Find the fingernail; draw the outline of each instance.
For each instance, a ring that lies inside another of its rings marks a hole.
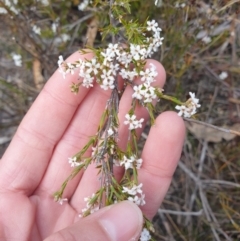
[[[124,201],[124,202],[119,203],[112,206],[102,215],[101,216],[99,221],[101,225],[108,235],[109,236],[109,240],[114,241],[136,240],[140,233],[142,228],[143,218],[141,210],[134,204],[133,203],[128,201]]]

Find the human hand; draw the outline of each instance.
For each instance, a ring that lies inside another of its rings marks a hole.
[[[79,95],[74,95],[68,90],[68,86],[77,78],[77,74],[67,76],[64,81],[57,70],[50,79],[22,121],[9,147],[0,161],[0,240],[31,240],[36,241],[45,239],[46,241],[55,240],[119,240],[124,241],[136,239],[141,232],[142,224],[142,215],[139,208],[134,204],[126,201],[104,208],[85,218],[79,218],[79,214],[85,206],[84,197],[90,196],[100,186],[95,165],[91,165],[85,172],[78,176],[70,182],[64,194],[69,201],[61,205],[53,201],[53,194],[61,185],[63,180],[67,177],[71,170],[67,158],[75,153],[84,146],[90,136],[96,133],[99,120],[111,92],[103,90],[97,85],[90,89],[80,87]],[[146,205],[140,208],[146,216],[151,219],[159,207],[168,189],[181,152],[185,131],[182,119],[173,112],[166,112],[157,117],[155,125],[151,129],[142,153],[143,164],[139,172],[139,182],[143,184],[143,191],[146,195]],[[119,129],[119,146],[125,148],[128,136],[128,127],[122,124],[125,116],[130,107],[131,101],[132,89],[127,87],[120,102],[119,115],[120,124]],[[147,65],[153,61],[158,70],[158,74],[155,85],[162,87],[165,80],[165,71],[159,63],[153,60],[148,60]],[[135,115],[147,119],[148,114],[145,107],[137,107]],[[68,60],[72,61],[79,59],[79,53],[74,53]],[[118,167],[116,175],[121,176],[122,169]],[[92,54],[86,54],[83,58],[91,58]],[[142,134],[139,128],[138,135]]]

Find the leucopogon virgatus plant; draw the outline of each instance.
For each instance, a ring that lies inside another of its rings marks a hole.
[[[69,181],[75,177],[82,170],[86,170],[90,164],[94,163],[99,170],[99,189],[89,197],[85,197],[86,206],[79,215],[81,218],[87,216],[103,207],[125,200],[131,201],[137,205],[141,206],[145,205],[145,195],[142,190],[143,184],[138,182],[138,171],[141,167],[143,160],[139,156],[139,148],[137,142],[137,135],[136,130],[143,127],[144,118],[138,119],[134,113],[137,106],[142,106],[146,108],[150,116],[151,124],[154,124],[154,103],[160,99],[166,99],[172,101],[177,104],[176,109],[179,110],[178,116],[190,117],[195,114],[200,105],[194,93],[189,92],[190,97],[184,104],[174,97],[163,94],[163,89],[152,86],[158,74],[155,65],[151,64],[146,68],[146,59],[152,56],[156,52],[162,44],[161,30],[158,24],[155,20],[147,20],[142,25],[136,21],[125,21],[124,14],[126,12],[130,13],[130,0],[120,1],[121,0],[109,1],[92,1],[93,7],[103,7],[108,9],[109,15],[109,25],[102,29],[102,37],[111,36],[112,42],[108,44],[106,48],[93,48],[80,50],[80,54],[84,54],[89,52],[94,53],[94,57],[90,60],[86,59],[84,60],[80,59],[72,63],[64,61],[63,57],[59,56],[58,65],[64,79],[67,74],[78,73],[79,77],[71,86],[71,91],[77,95],[80,87],[91,88],[95,85],[99,85],[104,90],[112,91],[110,97],[106,103],[106,107],[102,115],[97,132],[94,136],[89,137],[89,140],[83,148],[77,153],[68,159],[69,165],[74,169],[69,176],[63,183],[60,189],[54,195],[56,201],[62,204],[67,200],[64,196],[64,191]],[[124,123],[129,130],[127,148],[123,151],[118,144],[118,132],[119,124],[118,113],[120,100],[124,90],[129,85],[133,90],[131,107],[125,117]],[[153,240],[150,233],[155,231],[150,221],[144,216],[143,229],[140,238],[141,241]],[[125,169],[122,179],[117,181],[114,175],[114,166],[119,166]],[[124,86],[119,87],[119,77]],[[87,157],[86,152],[91,150],[91,155]]]

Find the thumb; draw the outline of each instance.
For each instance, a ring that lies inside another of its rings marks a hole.
[[[91,215],[87,217],[81,219],[72,225],[48,237],[45,241],[97,241],[123,241],[136,240],[140,235],[142,229],[143,219],[142,213],[136,205],[131,202],[127,201],[123,201],[123,202],[113,205],[106,207]]]

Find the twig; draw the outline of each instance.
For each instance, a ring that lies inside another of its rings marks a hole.
[[[168,210],[164,209],[158,209],[158,213],[161,214],[159,213],[170,214],[175,215],[190,216],[201,216],[203,212],[203,210],[202,209],[196,212],[191,212],[185,211],[187,212],[181,211]]]
[[[75,22],[71,24],[66,25],[62,28],[68,30],[69,30],[69,31],[77,25],[78,25],[92,17],[93,17],[93,14],[91,14],[93,13],[89,14],[83,17]]]
[[[209,127],[223,132],[228,133],[234,134],[240,136],[240,132],[233,130],[220,127],[204,122],[198,120],[190,119],[192,118],[187,118],[184,117],[182,118],[186,121],[195,123]]]
[[[211,179],[213,180],[201,180],[202,183],[207,184],[216,184],[230,186],[238,188],[240,188],[240,184],[234,183],[229,181],[219,180],[215,180]]]

